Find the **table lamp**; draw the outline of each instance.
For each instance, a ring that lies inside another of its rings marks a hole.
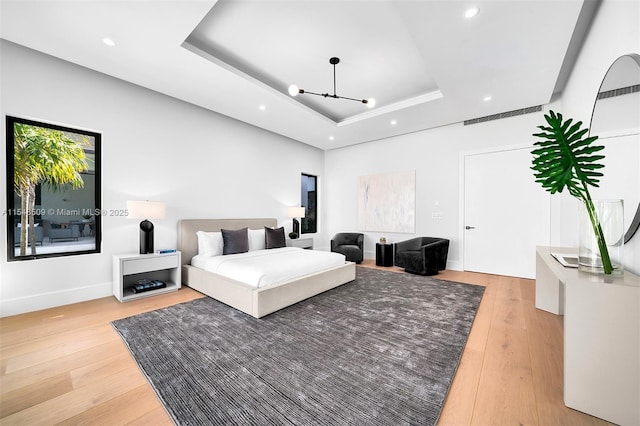
[[[162,202],[138,201],[127,201],[128,218],[133,219],[143,219],[140,223],[140,254],[154,253],[154,226],[148,219],[161,219],[165,217],[166,205]]]
[[[297,207],[289,207],[288,210],[288,217],[293,219],[293,226],[292,231],[298,235],[299,237],[300,233],[300,224],[298,220],[295,218],[304,218],[305,216],[305,208],[303,207],[299,207],[295,206]]]

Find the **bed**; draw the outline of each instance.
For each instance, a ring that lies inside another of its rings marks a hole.
[[[274,284],[258,287],[191,265],[191,259],[198,254],[198,231],[215,232],[225,229],[238,229],[246,227],[251,230],[259,230],[265,227],[275,228],[278,220],[271,218],[257,218],[255,219],[197,219],[179,220],[178,225],[178,249],[182,254],[182,280],[183,284],[254,317],[259,318],[335,287],[353,281],[355,277],[355,263],[345,262],[328,268],[318,272],[304,273],[298,277]]]

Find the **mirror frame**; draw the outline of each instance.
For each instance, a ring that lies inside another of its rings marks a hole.
[[[606,80],[607,76],[611,70],[620,59],[627,57],[631,58],[637,65],[640,73],[640,55],[635,53],[622,55],[614,60],[607,70],[601,82],[596,94],[596,98],[593,105],[589,129],[589,134],[591,137],[591,129],[593,125],[593,121],[598,101],[598,97]],[[626,244],[636,233],[640,227],[640,203],[639,203],[633,219],[628,229],[624,235],[624,244]]]

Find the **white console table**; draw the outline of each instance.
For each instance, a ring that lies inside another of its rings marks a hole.
[[[625,271],[623,277],[611,277],[586,273],[574,268],[565,268],[551,256],[551,252],[570,253],[576,249],[549,247],[536,247],[536,308],[564,316],[564,400],[566,406],[621,425],[640,425],[640,277]]]

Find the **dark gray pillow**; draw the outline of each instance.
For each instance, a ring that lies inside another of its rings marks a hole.
[[[281,248],[286,246],[285,240],[284,227],[273,229],[274,228],[265,227],[265,249]]]
[[[236,230],[229,230],[221,229],[223,240],[223,255],[227,255],[232,254],[248,252],[249,250],[248,233],[248,229],[247,227]]]

